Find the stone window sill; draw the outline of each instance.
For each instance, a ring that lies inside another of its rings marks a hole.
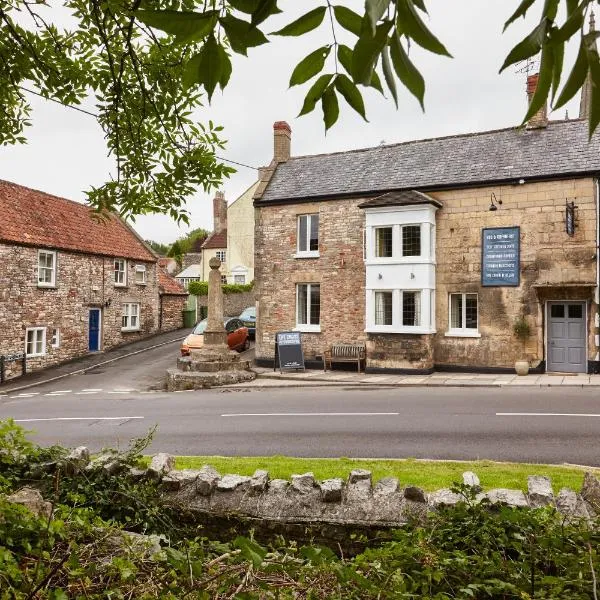
[[[121,328],[121,332],[124,333],[137,332],[141,331],[139,327],[135,328]]]
[[[53,283],[51,284],[38,283],[37,287],[41,289],[57,289],[57,285]]]
[[[319,258],[320,256],[320,252],[318,251],[308,251],[304,252],[298,252],[294,254],[294,258],[298,259],[309,258]]]
[[[397,328],[391,327],[377,327],[373,326],[365,329],[365,333],[380,334],[405,334],[426,335],[435,334],[437,330],[424,328],[414,327],[410,328],[406,327],[401,327]]]
[[[452,330],[445,333],[445,337],[452,337],[473,338],[481,338],[481,334],[475,330]]]
[[[298,325],[292,330],[307,333],[321,333],[321,330],[320,325]]]

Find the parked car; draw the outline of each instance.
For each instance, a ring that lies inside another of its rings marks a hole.
[[[250,306],[245,309],[238,317],[244,324],[248,329],[250,339],[255,339],[256,315],[256,310],[255,306]]]
[[[240,351],[248,349],[250,344],[248,334],[248,330],[240,319],[236,317],[228,317],[224,319],[224,326],[227,333],[227,342],[230,349]],[[208,319],[204,319],[198,323],[193,330],[183,341],[181,347],[181,356],[189,356],[190,350],[202,348],[204,341],[203,335],[208,323]]]

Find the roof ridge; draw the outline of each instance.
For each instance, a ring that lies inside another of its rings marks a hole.
[[[64,201],[82,208],[87,208],[91,211],[94,211],[90,206],[85,204],[62,196],[58,196],[54,194],[49,193],[45,191],[2,179],[0,179],[0,184],[6,184],[17,187],[22,189],[31,191],[60,201]]]
[[[523,131],[527,131],[524,125],[507,127],[489,130],[447,135],[445,136],[433,137],[410,140],[389,144],[344,150],[326,153],[291,156],[288,162],[298,159],[312,158],[366,152],[381,148],[384,149],[394,148],[400,146],[406,146],[419,143],[461,138],[469,138],[522,129]],[[566,120],[564,119],[548,120],[548,125],[553,125],[561,123],[572,123],[587,120],[584,118],[575,118]]]

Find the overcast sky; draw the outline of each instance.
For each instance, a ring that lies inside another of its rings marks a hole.
[[[272,123],[284,119],[292,126],[292,155],[318,154],[404,141],[515,126],[521,122],[526,108],[526,75],[510,68],[500,76],[498,70],[508,52],[531,28],[539,18],[541,3],[537,2],[526,21],[521,21],[502,34],[502,24],[517,6],[518,0],[428,0],[431,28],[451,52],[453,59],[438,57],[413,47],[411,54],[426,79],[426,112],[422,113],[417,101],[404,89],[400,90],[399,108],[375,91],[365,92],[368,122],[364,121],[341,100],[339,122],[325,135],[320,106],[308,116],[296,118],[310,83],[288,90],[289,77],[294,66],[306,55],[329,40],[330,31],[326,22],[317,30],[301,39],[275,38],[273,43],[250,51],[248,59],[235,54],[233,76],[224,93],[215,92],[212,105],[198,111],[199,121],[212,120],[223,125],[227,147],[221,156],[253,166],[268,164],[272,156]],[[113,162],[107,157],[102,133],[93,118],[34,97],[33,126],[27,130],[28,145],[0,148],[0,178],[82,202],[83,191],[106,181]],[[144,238],[169,243],[195,226],[212,229],[212,196],[199,192],[188,204],[192,227],[180,228],[165,215],[139,217],[133,225]],[[324,0],[279,0],[284,13],[273,20],[267,31],[273,31],[317,5],[322,5]],[[222,189],[230,203],[256,180],[257,174],[253,169],[238,167],[238,172],[223,183]],[[568,106],[570,117],[578,117],[578,98]],[[355,0],[336,1],[360,10],[363,3]],[[566,61],[567,69],[573,61],[573,48],[569,49]],[[564,118],[564,108],[550,118]]]

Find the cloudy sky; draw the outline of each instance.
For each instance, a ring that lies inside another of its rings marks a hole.
[[[227,147],[221,156],[255,167],[269,163],[272,156],[272,123],[284,119],[292,126],[292,155],[316,154],[411,140],[514,126],[521,122],[526,108],[525,75],[511,68],[498,76],[498,70],[509,50],[528,32],[539,17],[541,2],[537,2],[526,21],[522,20],[502,35],[502,25],[518,4],[518,0],[428,0],[431,28],[451,52],[453,59],[438,57],[414,47],[411,53],[426,80],[426,112],[422,112],[416,100],[405,90],[400,90],[399,108],[375,91],[365,92],[368,122],[364,121],[341,101],[340,121],[325,136],[320,107],[308,116],[296,118],[309,85],[288,89],[289,76],[296,63],[313,50],[328,42],[330,33],[327,22],[314,32],[299,39],[275,38],[273,43],[250,51],[248,59],[235,54],[233,76],[224,93],[215,93],[212,105],[198,111],[199,121],[212,120],[223,125]],[[33,125],[28,131],[27,146],[0,148],[0,178],[75,200],[83,201],[83,191],[106,180],[112,168],[111,160],[106,154],[102,133],[93,118],[44,100],[33,98]],[[144,238],[170,243],[190,228],[180,228],[165,215],[139,217],[133,225]],[[212,228],[212,196],[200,192],[188,204],[192,227]],[[323,4],[324,0],[279,0],[285,13],[270,21],[268,31],[273,31],[315,6]],[[257,179],[254,169],[238,167],[238,172],[223,183],[222,189],[230,203]],[[578,100],[568,106],[570,117],[578,117]],[[356,0],[344,0],[344,4],[359,10],[363,2]],[[567,54],[566,65],[570,66],[574,56],[572,47]],[[550,118],[564,118],[564,108]]]

